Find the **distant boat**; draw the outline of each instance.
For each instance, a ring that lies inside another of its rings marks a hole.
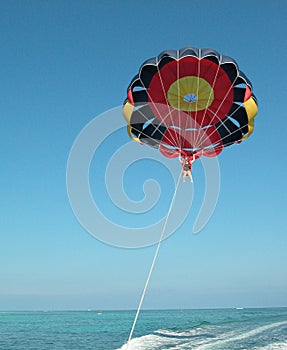
[[[97,314],[98,315],[102,315],[102,311],[98,311]]]
[[[243,310],[245,308],[241,307],[236,307],[236,310]]]

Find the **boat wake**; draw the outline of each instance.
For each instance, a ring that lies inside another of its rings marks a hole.
[[[178,350],[219,350],[242,349],[246,341],[253,337],[256,337],[256,341],[249,343],[248,349],[259,350],[287,350],[287,337],[282,341],[276,341],[275,338],[273,343],[266,345],[259,345],[260,340],[263,341],[267,331],[271,331],[277,328],[287,326],[287,321],[268,324],[251,329],[240,329],[222,332],[220,327],[213,325],[207,325],[183,331],[175,331],[163,329],[156,330],[154,333],[145,335],[131,340],[128,349],[131,350],[163,350],[167,349]],[[127,350],[127,344],[124,344],[119,350]]]

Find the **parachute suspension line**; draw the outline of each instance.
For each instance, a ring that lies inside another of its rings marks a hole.
[[[155,108],[158,113],[159,113],[158,109],[155,103],[153,102],[149,92],[147,88],[146,92],[148,96],[150,99],[150,101]],[[149,121],[149,117],[148,119],[142,111],[139,108],[138,111],[145,120],[146,118],[146,121]],[[159,129],[160,127],[163,123],[161,121],[158,126],[156,128],[157,132],[158,130],[163,137],[164,135],[164,133]],[[144,82],[142,80],[140,76],[139,75],[139,80],[144,87]],[[149,137],[149,135],[144,133],[142,130],[141,134],[145,136]],[[160,144],[159,141],[158,144]],[[152,147],[154,147],[153,145]]]
[[[163,121],[162,123],[161,121],[155,129],[155,131],[158,131],[163,137],[164,135],[164,133],[160,130],[160,126],[163,125]],[[138,110],[137,110],[140,115],[147,121],[149,121],[149,120],[145,115],[139,108]],[[150,135],[145,133],[144,131],[140,131],[142,132],[139,134],[146,136],[146,137],[150,137]],[[160,143],[160,141],[159,141],[155,143],[159,145],[158,146],[157,148],[155,145],[150,147],[153,147],[157,149],[159,147]],[[176,141],[172,138],[173,139],[167,138],[170,141],[174,142]],[[151,103],[155,106],[155,105],[151,99]]]
[[[215,75],[213,79],[212,85],[212,89],[210,90],[208,99],[206,103],[206,108],[204,109],[204,113],[202,119],[200,123],[200,128],[201,130],[204,120],[204,119],[206,115],[208,110],[209,110],[207,106],[209,106],[210,101],[212,94],[212,90],[214,89],[220,68],[222,60],[222,55],[220,55],[220,57]],[[202,134],[201,136],[197,135],[195,143],[196,146],[202,142]],[[216,115],[214,115],[212,119],[212,122],[215,116],[216,118]],[[206,140],[205,138],[203,142]]]
[[[148,122],[149,120],[148,116],[147,118],[146,116],[139,108],[137,111],[143,118],[144,119]],[[163,123],[159,123],[159,124],[156,128],[157,132],[158,130],[159,132],[163,137],[164,135],[164,134],[159,128],[162,124]],[[141,135],[143,135],[147,137],[151,136],[147,134],[143,131],[142,130]],[[153,103],[152,100],[151,103]],[[158,144],[160,143],[159,141]]]
[[[165,89],[161,73],[161,71],[159,68],[159,63],[161,62],[157,62],[157,70],[160,80],[162,91],[164,95],[165,101],[168,101],[168,98]],[[174,122],[172,114],[173,109],[170,107],[169,103],[167,103],[168,109],[168,114],[164,116],[163,122],[165,122],[165,119],[169,117],[172,121],[172,124],[174,124]],[[173,136],[171,137],[172,141],[179,145],[180,141],[179,136],[175,135],[175,140]],[[177,49],[177,57],[179,52]],[[178,62],[177,60],[177,64],[178,66]]]
[[[129,336],[127,344],[126,350],[128,350],[137,321],[141,308],[144,299],[149,283],[159,252],[160,247],[165,233],[165,231],[168,221],[174,202],[179,185],[181,176],[181,172],[180,174],[177,181],[177,182],[171,202],[166,216],[161,234],[161,235],[157,244],[157,246],[153,259],[148,275],[143,291],[141,297],[137,310],[133,323]]]
[[[196,96],[199,96],[199,81],[201,71],[200,70],[200,65],[202,57],[201,56],[201,49],[199,49],[198,61],[197,66],[197,89]],[[195,126],[197,129],[198,122],[197,124],[198,107],[198,98],[197,98],[196,102],[195,119]],[[195,144],[192,146],[196,147],[196,141]],[[190,117],[192,118],[192,114]]]
[[[165,99],[167,98],[166,95],[162,79],[158,65],[159,63],[157,59],[155,66],[159,75],[160,80],[163,93],[164,93]],[[158,108],[158,104],[153,101],[152,97],[147,89],[146,91],[151,103],[159,115],[161,114]],[[156,130],[159,130],[160,132],[162,136],[165,136],[159,129],[159,127],[163,124],[164,126],[164,121],[166,117],[168,117],[171,113],[171,109],[172,108],[168,107],[169,112],[163,119],[159,124]],[[166,138],[172,143],[176,143],[179,141],[177,140],[172,137],[170,138]],[[140,76],[140,81],[144,86],[144,84],[142,80]]]
[[[199,85],[201,70],[201,65],[200,67],[202,56],[202,51],[203,50],[199,49],[198,61],[197,66],[197,90],[196,95],[199,96]],[[197,115],[198,117],[198,98],[197,98],[196,102],[195,119],[194,117],[195,123],[194,127],[197,128],[198,128]],[[193,149],[197,148],[198,144],[197,146],[198,134],[195,139],[194,136],[194,130],[193,133],[193,146],[192,144]],[[192,117],[192,112],[190,115],[191,119]],[[200,125],[200,129],[202,126],[203,125]],[[208,103],[209,99],[207,102]],[[210,96],[209,97],[210,99]]]
[[[180,56],[180,52],[178,49],[176,52],[176,59],[177,63],[176,66],[177,70],[176,74],[177,90],[177,106],[180,106],[180,86],[179,82],[180,74],[179,64]],[[180,139],[178,145],[179,143],[180,151],[180,155],[183,148],[183,139],[182,134],[181,136],[179,132],[179,137]],[[180,110],[178,107],[177,112],[177,116],[179,123],[179,127],[181,124],[182,120]]]
[[[158,108],[157,103],[154,102],[148,90],[148,88],[146,91],[151,103],[159,115],[160,114],[161,114]],[[164,121],[166,117],[167,117],[171,114],[171,110],[168,106],[169,112],[162,121],[161,120],[158,126],[157,126],[155,130],[159,131],[162,136],[165,136],[163,132],[159,129],[161,125],[164,125]],[[155,65],[157,66],[157,70],[159,75],[162,87],[165,97],[166,99],[166,95],[164,91],[164,88],[161,75],[160,76],[160,71],[158,67],[158,65]],[[177,140],[172,137],[170,138],[166,138],[173,143],[178,143],[178,140]],[[140,82],[144,85],[143,81],[142,80],[140,76],[139,78]],[[144,115],[140,112],[146,119],[147,120],[148,120]],[[158,64],[158,62],[156,63]],[[148,134],[147,136],[149,136]],[[160,142],[159,143],[160,145]]]
[[[219,106],[213,115],[212,119],[211,119],[210,123],[214,122],[213,121],[217,116],[218,111],[219,111],[226,99],[229,93],[233,87],[233,85],[238,77],[239,75],[238,71],[237,70],[237,74],[232,82],[232,84],[229,88],[225,94],[225,95],[222,100]],[[203,142],[206,140],[215,133],[217,131],[213,131],[209,136],[209,137],[205,137],[204,135],[201,135],[199,142]],[[222,54],[220,57],[220,63],[218,67],[219,70],[220,65],[222,61]],[[207,111],[211,112],[209,108],[208,108],[205,110],[204,117]],[[216,82],[217,76],[218,71],[217,72],[214,80],[214,84]],[[204,140],[203,138],[204,136]]]

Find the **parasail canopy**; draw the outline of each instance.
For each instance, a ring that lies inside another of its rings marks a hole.
[[[127,96],[123,106],[123,114],[127,122],[128,133],[132,140],[157,148],[167,157],[175,157],[179,155],[194,155],[198,158],[203,155],[210,157],[218,155],[224,147],[240,142],[250,136],[254,128],[254,119],[258,111],[256,98],[253,93],[251,81],[240,71],[236,62],[228,56],[220,55],[217,51],[208,48],[200,49],[193,47],[187,47],[180,50],[170,50],[164,51],[156,57],[148,60],[142,64],[137,75],[133,78],[128,87]]]

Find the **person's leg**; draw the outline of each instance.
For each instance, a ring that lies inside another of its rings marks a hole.
[[[185,177],[186,179],[187,172],[183,170],[182,174],[183,182],[185,182]]]
[[[188,175],[190,179],[190,182],[193,182],[193,180],[192,176],[191,171],[188,171]]]

